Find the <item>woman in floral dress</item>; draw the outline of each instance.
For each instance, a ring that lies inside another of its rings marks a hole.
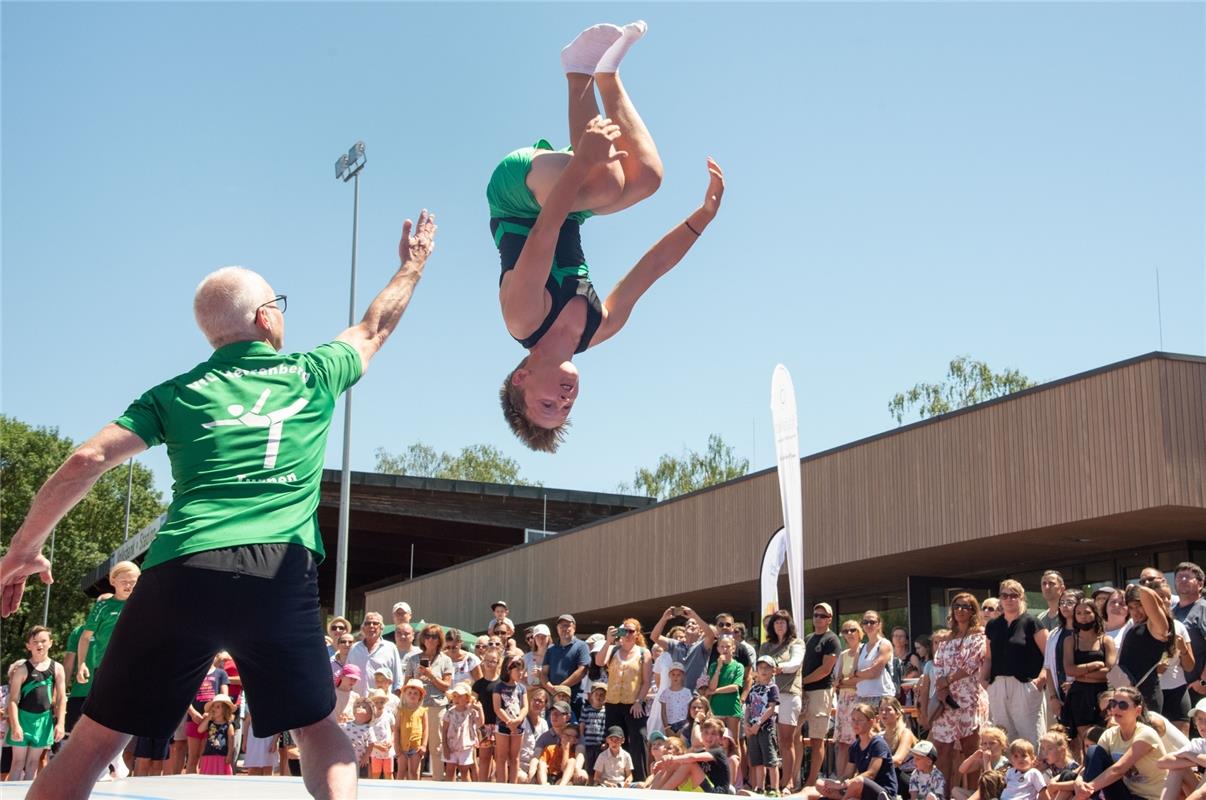
[[[969,593],[961,592],[952,599],[948,621],[951,635],[937,647],[934,657],[934,672],[937,688],[937,698],[942,704],[931,723],[930,738],[938,746],[938,766],[949,787],[954,776],[955,742],[959,743],[961,753],[974,753],[979,747],[979,727],[988,720],[989,704],[987,692],[980,683],[980,670],[985,661],[987,646],[983,621],[977,599]]]

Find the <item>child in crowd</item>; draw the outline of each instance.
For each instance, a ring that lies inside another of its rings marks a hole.
[[[509,611],[506,601],[498,600],[491,605],[491,609],[493,615],[487,627],[487,635],[494,635],[496,631],[496,625],[506,619]]]
[[[428,744],[427,716],[422,704],[426,691],[422,681],[416,678],[408,679],[403,689],[402,700],[398,710],[395,746],[402,780],[419,780],[421,766]]]
[[[585,756],[584,768],[588,774],[594,774],[596,760],[603,746],[607,726],[605,719],[606,715],[604,704],[609,685],[604,682],[596,682],[591,687],[589,695],[589,703],[583,707],[579,723],[580,740],[584,747]]]
[[[1162,800],[1177,800],[1188,792],[1186,800],[1203,800],[1206,796],[1206,777],[1202,777],[1196,772],[1206,768],[1206,699],[1202,699],[1194,706],[1191,716],[1199,738],[1191,739],[1189,745],[1162,757],[1155,763],[1158,768],[1169,770],[1161,796]]]
[[[401,700],[397,695],[393,694],[393,681],[394,677],[391,669],[387,667],[379,667],[373,674],[374,687],[378,690],[383,693],[386,699],[386,710],[396,719],[398,715],[398,710]]]
[[[692,691],[684,685],[685,667],[681,662],[673,662],[668,670],[669,685],[663,688],[657,698],[661,706],[663,730],[668,736],[680,733],[688,723],[689,708],[693,695]]]
[[[235,747],[234,727],[231,721],[235,712],[235,706],[229,695],[219,694],[205,703],[201,720],[197,725],[197,729],[204,737],[204,744],[200,761],[200,774],[213,775],[233,775],[233,768],[237,755]]]
[[[1005,787],[999,796],[1001,800],[1039,800],[1040,796],[1046,797],[1046,778],[1036,767],[1036,756],[1034,746],[1027,740],[1019,738],[1009,744],[1009,758],[1011,766],[1005,772]]]
[[[370,754],[369,765],[369,778],[394,779],[394,763],[395,719],[389,708],[389,695],[381,689],[373,689],[368,698],[373,708],[373,717],[370,724],[369,747]]]
[[[958,774],[970,777],[977,781],[977,789],[970,792],[961,788],[953,790],[951,794],[955,800],[991,800],[998,797],[1004,786],[1004,771],[1010,764],[1004,753],[1007,741],[1005,731],[989,724],[981,727],[979,748],[964,759],[958,767]]]
[[[943,800],[946,793],[945,781],[941,771],[935,768],[937,753],[936,746],[931,742],[923,740],[916,743],[911,750],[914,768],[908,782],[909,796],[912,800]]]
[[[776,717],[780,701],[779,691],[774,681],[775,659],[767,654],[758,658],[755,667],[755,677],[746,698],[745,713],[746,746],[750,768],[750,786],[754,792],[762,792],[768,771],[770,779],[770,796],[779,796],[779,767],[782,762],[778,749]]]
[[[725,722],[710,716],[699,725],[705,749],[699,752],[692,752],[667,757],[655,765],[656,776],[651,789],[675,788],[682,790],[724,794],[730,793],[732,784],[732,768],[724,742]]]
[[[1072,800],[1075,789],[1075,781],[1080,771],[1079,764],[1069,756],[1070,742],[1064,727],[1058,724],[1051,727],[1039,740],[1040,768],[1047,779],[1048,799],[1053,800]]]
[[[688,749],[696,751],[702,750],[704,746],[700,726],[704,720],[710,716],[710,707],[708,699],[700,695],[694,695],[688,707],[688,719],[680,733],[685,742]]]
[[[571,785],[575,771],[572,761],[576,758],[578,739],[578,729],[567,724],[561,733],[560,739],[557,743],[546,746],[540,757],[540,762],[537,766],[537,784]]]
[[[474,757],[484,719],[479,706],[471,702],[473,696],[470,685],[465,681],[452,686],[447,692],[452,704],[445,713],[443,725],[444,760],[444,781],[476,781],[478,776]]]
[[[662,731],[656,730],[649,734],[647,738],[650,753],[648,777],[643,781],[631,785],[635,788],[650,788],[654,778],[654,765],[672,754],[667,736]]]
[[[703,692],[710,698],[710,707],[712,715],[724,722],[730,734],[734,739],[741,734],[739,730],[741,716],[741,692],[743,688],[745,673],[745,667],[735,659],[736,642],[733,638],[725,636],[718,639],[716,644],[718,655],[717,660],[709,664],[708,671],[709,682]]]
[[[607,731],[605,748],[596,759],[593,775],[593,784],[615,788],[627,788],[632,782],[633,762],[630,754],[622,748],[625,738],[624,730],[619,726],[612,726]]]
[[[353,710],[353,719],[345,723],[341,726],[354,750],[358,766],[367,768],[369,763],[370,735],[370,727],[373,720],[373,704],[366,698],[362,698],[355,703]]]

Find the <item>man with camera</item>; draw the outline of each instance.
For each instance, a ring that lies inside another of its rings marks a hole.
[[[705,670],[715,641],[715,635],[710,625],[691,608],[687,606],[673,606],[666,609],[654,627],[650,635],[651,640],[660,644],[670,655],[672,661],[681,662],[685,667],[684,686],[694,690]],[[678,640],[661,635],[666,624],[672,619],[686,617],[684,630],[686,639]]]

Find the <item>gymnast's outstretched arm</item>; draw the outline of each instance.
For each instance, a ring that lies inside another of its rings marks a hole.
[[[604,303],[604,319],[590,344],[591,348],[615,335],[625,325],[636,302],[657,280],[671,270],[685,255],[698,240],[703,231],[715,217],[719,209],[724,190],[724,178],[721,167],[710,157],[707,162],[710,179],[703,204],[653,246],[615,286]]]

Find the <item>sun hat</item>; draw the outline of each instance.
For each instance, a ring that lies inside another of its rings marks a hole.
[[[229,713],[233,714],[235,711],[235,704],[229,695],[225,694],[217,694],[212,699],[205,703],[203,712],[208,713],[213,706],[217,704],[222,704],[226,706]]]
[[[416,678],[411,678],[403,685],[403,690],[410,689],[416,689],[420,692],[420,696],[423,697],[426,695],[426,689],[422,681]]]

